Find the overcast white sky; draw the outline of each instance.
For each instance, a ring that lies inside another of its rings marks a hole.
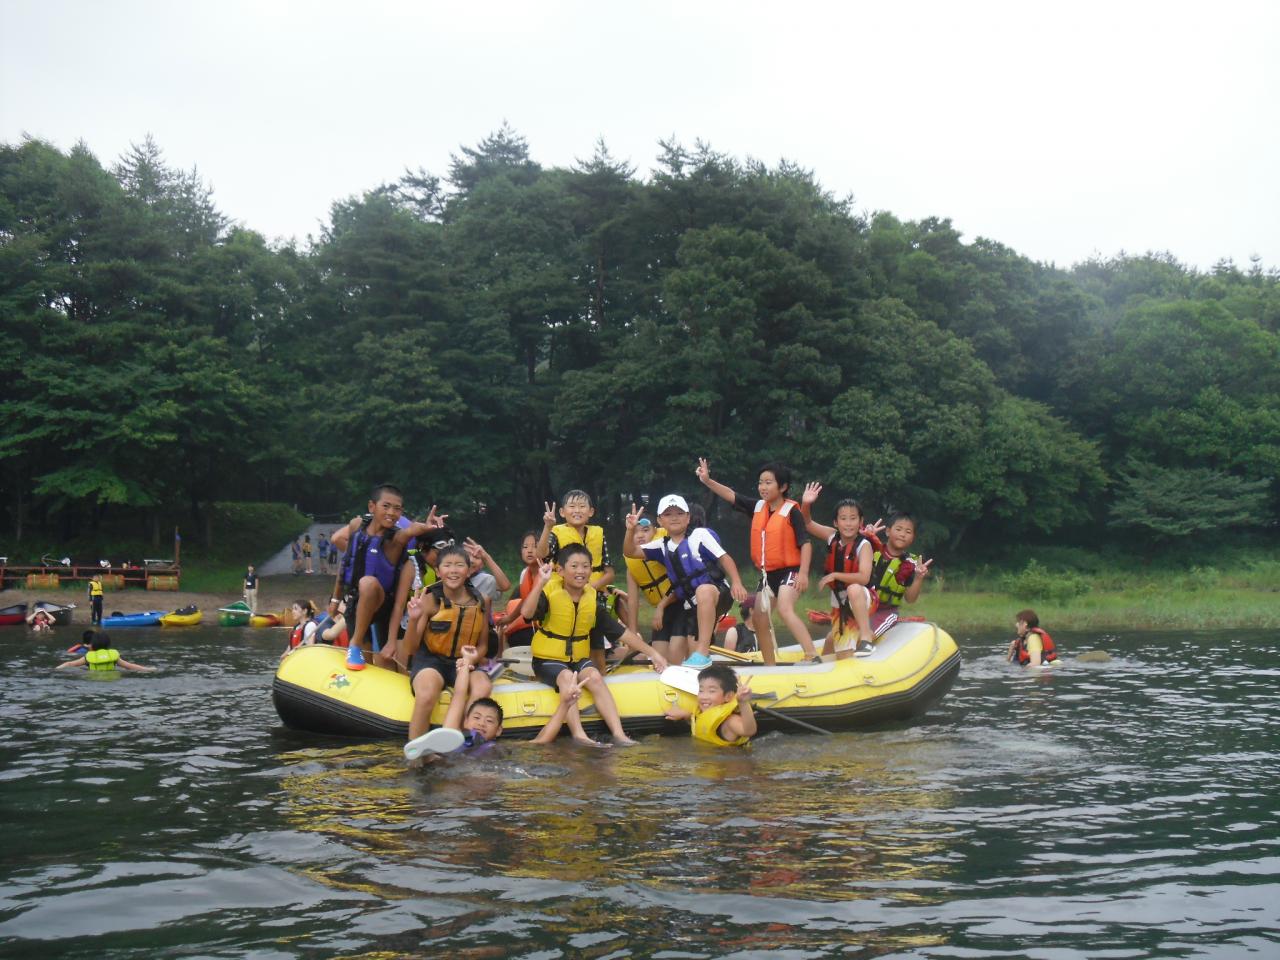
[[[722,152],[776,163],[782,156],[813,169],[824,186],[867,211],[888,210],[903,218],[949,217],[966,238],[990,236],[1033,258],[1066,266],[1094,255],[1164,250],[1201,269],[1224,257],[1280,265],[1280,5],[1265,0],[1204,2],[826,3],[565,0],[554,2],[440,4],[394,0],[272,2],[268,0],[0,0],[0,140],[13,143],[26,133],[66,149],[82,138],[106,165],[150,132],[175,167],[199,167],[223,212],[272,238],[316,234],[333,201],[396,178],[407,167],[446,173],[450,154],[510,122],[544,166],[566,165],[591,155],[597,137],[647,176],[660,138],[703,139]]]

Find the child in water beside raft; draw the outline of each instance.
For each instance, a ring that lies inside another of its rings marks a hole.
[[[533,672],[538,679],[559,691],[562,704],[568,708],[567,720],[576,741],[594,743],[584,732],[576,703],[583,688],[590,692],[596,707],[612,735],[614,744],[629,745],[635,743],[624,732],[616,703],[605,681],[603,672],[590,657],[592,646],[603,643],[606,636],[647,654],[655,671],[660,672],[668,667],[665,658],[638,635],[626,629],[597,602],[596,591],[587,584],[592,574],[592,555],[586,546],[574,543],[560,550],[560,574],[554,574],[552,563],[541,565],[535,589],[523,602],[520,615],[536,625],[531,647]]]
[[[500,737],[503,731],[504,712],[500,704],[488,696],[470,700],[473,677],[485,675],[474,667],[473,661],[479,654],[474,648],[464,648],[456,664],[457,675],[450,704],[441,728],[457,730],[462,736],[462,742],[451,753],[477,753]],[[532,742],[536,744],[546,744],[555,740],[568,716],[570,705],[562,701],[554,714]],[[406,758],[412,761],[422,757],[430,749],[426,741],[433,730],[406,743],[404,750]],[[424,761],[433,761],[438,754],[425,756]]]
[[[102,631],[85,631],[82,642],[89,645],[89,650],[84,656],[58,664],[56,669],[87,666],[91,672],[116,672],[117,668],[137,672],[154,672],[157,668],[135,664],[123,659],[118,651],[114,649],[109,635]]]
[[[1055,643],[1049,634],[1039,626],[1038,616],[1033,609],[1024,609],[1016,614],[1015,625],[1016,635],[1008,649],[1008,660],[1021,666],[1042,667],[1054,666],[1059,662]]]
[[[666,715],[667,719],[678,721],[691,720],[691,734],[697,739],[721,747],[745,745],[757,731],[757,723],[749,702],[751,692],[746,681],[739,683],[736,673],[726,664],[716,663],[698,672],[697,706],[692,713],[678,708],[670,709]]]

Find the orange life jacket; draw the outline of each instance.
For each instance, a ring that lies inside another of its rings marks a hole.
[[[1041,663],[1048,663],[1057,661],[1056,646],[1048,633],[1039,627],[1029,628],[1028,633],[1033,633],[1040,637],[1042,645]],[[1030,654],[1027,648],[1026,637],[1018,637],[1015,653],[1017,661],[1020,665],[1025,666],[1030,663]]]
[[[785,500],[776,511],[770,512],[765,500],[758,500],[753,515],[751,530],[751,555],[754,566],[765,571],[771,571],[801,565],[800,546],[791,525],[790,512],[799,506],[794,500]]]
[[[483,652],[487,645],[488,623],[484,610],[482,599],[470,584],[466,584],[466,591],[473,602],[465,605],[454,604],[445,596],[443,583],[437,583],[428,590],[435,597],[438,609],[428,622],[424,637],[424,644],[431,653],[449,659],[458,657],[463,646],[474,646]]]

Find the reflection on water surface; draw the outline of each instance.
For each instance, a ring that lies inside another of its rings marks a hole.
[[[1244,633],[1117,636],[1106,641],[1112,664],[1069,664],[1047,677],[1015,672],[996,657],[1002,637],[961,640],[966,664],[951,694],[919,725],[825,738],[769,733],[746,751],[717,751],[681,738],[646,738],[638,748],[603,750],[511,743],[478,760],[452,760],[425,770],[406,770],[397,745],[328,741],[279,730],[268,691],[279,638],[264,631],[201,629],[173,637],[142,631],[125,635],[121,648],[164,672],[102,685],[48,673],[58,644],[0,634],[14,683],[0,708],[0,785],[11,824],[0,881],[0,953],[19,956],[627,957],[818,956],[1275,956],[1278,943],[1277,717],[1273,637]]]

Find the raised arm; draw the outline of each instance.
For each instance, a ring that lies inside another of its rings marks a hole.
[[[623,546],[623,553],[626,558],[643,559],[643,552],[634,544],[635,528],[644,511],[643,507],[638,507],[632,502],[631,508],[624,521],[625,531]]]
[[[552,577],[553,567],[550,562],[545,562],[540,565],[538,577],[533,587],[522,603],[520,610],[520,614],[524,619],[532,622],[538,606],[539,599],[542,595],[542,590]]]
[[[549,542],[552,529],[555,525],[556,520],[555,505],[550,502],[544,502],[543,528],[536,545],[535,551],[537,558],[547,558],[549,554]]]
[[[481,559],[494,577],[499,591],[504,592],[511,588],[511,582],[501,567],[482,545],[468,537],[464,544],[469,553]]]
[[[699,462],[696,472],[698,479],[714,493],[721,498],[732,504],[736,501],[736,492],[731,488],[713,479],[710,474],[707,458],[699,458]]]
[[[924,580],[929,576],[933,558],[916,564],[916,569],[912,582],[906,589],[903,596],[904,602],[913,603],[917,601],[922,590]]]
[[[812,520],[811,513],[812,504],[816,502],[822,490],[822,485],[816,482],[812,482],[806,485],[801,501],[801,512],[805,522],[806,531],[811,535],[825,541],[829,540],[831,536],[837,532],[833,527],[822,525]]]
[[[456,678],[452,694],[452,698],[442,725],[447,728],[461,730],[466,711],[469,694],[471,675],[474,665],[464,656],[457,661]],[[464,652],[469,648],[463,647]]]

